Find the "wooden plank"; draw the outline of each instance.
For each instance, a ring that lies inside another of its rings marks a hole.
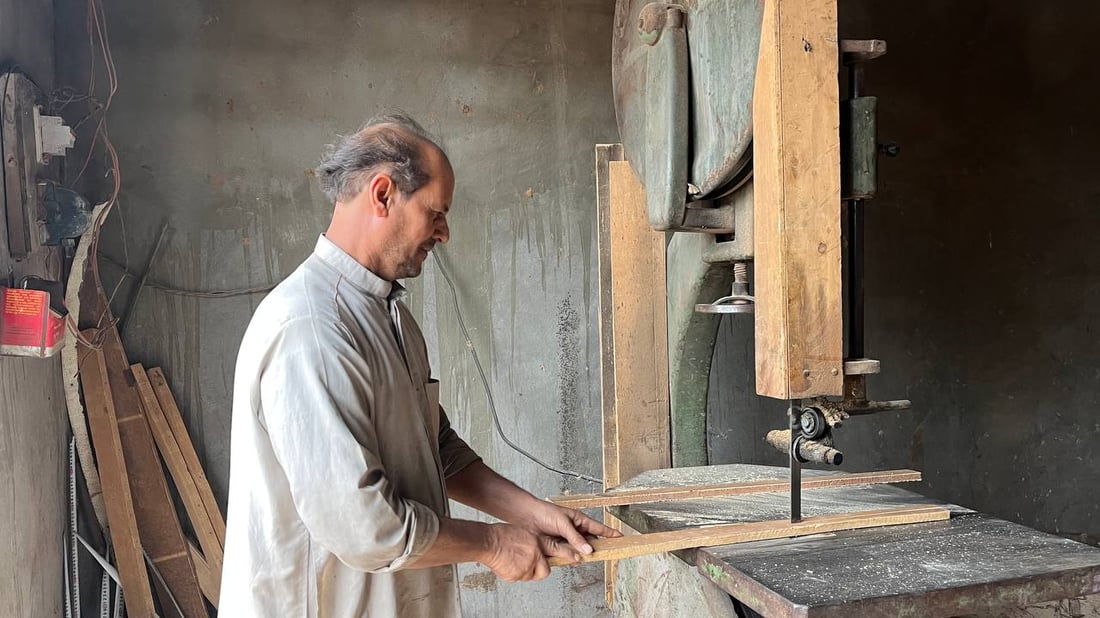
[[[162,370],[158,368],[153,368],[148,371],[148,376],[158,401],[197,488],[221,547],[224,549],[225,535],[225,521],[191,440],[179,409]]]
[[[219,604],[221,568],[216,570],[212,568],[203,555],[200,549],[189,542],[189,550],[192,562],[195,566],[196,573],[200,587],[204,595],[216,610]]]
[[[622,145],[599,145],[596,149],[597,207],[600,283],[600,326],[604,488],[608,489],[645,470],[671,466],[671,446],[668,385],[667,322],[665,300],[665,234],[653,232],[648,223],[644,189],[623,157]],[[605,590],[608,604],[612,607],[615,579],[615,564],[610,560],[605,568]],[[607,525],[622,529],[617,519],[605,513]]]
[[[611,220],[609,162],[623,160],[622,146],[618,144],[596,145],[596,166],[599,280],[599,333],[601,353],[601,404],[603,469],[604,489],[618,485],[618,462],[616,446],[615,384],[614,328],[613,313],[609,310],[612,305],[611,234]]]
[[[668,395],[667,324],[665,294],[665,235],[650,229],[646,213],[644,189],[626,161],[609,161],[611,306],[603,308],[611,313],[613,336],[611,355],[614,360],[614,465],[605,469],[605,485],[611,487],[643,471],[671,466],[670,424]]]
[[[81,347],[79,367],[88,420],[93,440],[103,491],[110,537],[116,557],[118,571],[125,597],[127,613],[132,616],[152,616],[154,612],[153,598],[143,556],[127,467],[118,430],[113,398],[108,380],[105,360],[102,351]],[[83,332],[89,340],[95,335],[95,330],[88,330]]]
[[[950,518],[950,510],[937,506],[920,506],[885,509],[842,514],[808,517],[797,523],[782,520],[695,527],[672,531],[643,534],[590,541],[596,552],[581,557],[582,563],[613,559],[617,560],[651,554],[695,548],[810,535],[830,532],[946,520]],[[550,566],[564,566],[563,558],[551,558]]]
[[[765,5],[753,103],[754,208],[756,393],[783,400],[842,394],[843,372],[840,195],[838,52],[836,0],[769,0]]]
[[[220,575],[223,559],[223,546],[217,535],[199,490],[163,411],[157,399],[149,378],[141,364],[132,364],[131,369],[151,429],[160,453],[171,475],[200,544],[205,561]]]
[[[205,617],[207,612],[167,484],[150,430],[117,329],[110,325],[100,330],[99,336],[107,370],[107,376],[119,421],[118,428],[131,486],[141,543],[158,569],[185,618]],[[161,595],[161,606],[167,616],[179,615],[172,603]]]
[[[601,411],[604,490],[618,483],[618,460],[616,447],[615,398],[614,324],[611,311],[605,309],[612,306],[610,243],[611,216],[610,195],[609,162],[623,160],[622,144],[604,144],[596,146],[597,228],[598,235],[599,291],[599,333],[601,353]],[[609,608],[614,607],[614,592],[617,570],[616,561],[606,561],[605,566],[605,599]],[[621,522],[605,510],[603,518],[606,525],[621,531]]]
[[[768,479],[770,480],[625,490],[592,494],[564,495],[548,498],[551,502],[567,508],[580,509],[717,497],[769,492],[790,491],[790,479]],[[801,486],[803,490],[846,486],[921,481],[921,472],[912,470],[893,470],[888,471],[857,473],[833,476],[803,478]]]

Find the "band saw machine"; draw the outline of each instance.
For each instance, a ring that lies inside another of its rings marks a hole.
[[[554,499],[580,508],[600,506],[641,535],[595,542],[597,560],[642,555],[648,539],[666,549],[684,549],[678,561],[633,561],[608,568],[609,595],[625,608],[657,607],[653,579],[677,581],[679,607],[686,610],[685,589],[713,601],[715,590],[726,601],[695,612],[777,616],[951,616],[1100,592],[1100,550],[889,485],[871,484],[831,469],[844,461],[843,426],[869,414],[904,414],[911,401],[869,399],[868,383],[883,367],[866,354],[864,332],[864,214],[877,193],[878,161],[899,155],[898,145],[880,142],[876,125],[878,99],[865,91],[865,75],[888,50],[883,40],[843,40],[838,37],[836,0],[696,0],[677,3],[618,0],[613,25],[613,92],[621,144],[597,146],[597,189],[599,193],[604,422],[605,494]],[[762,438],[788,456],[789,469],[751,465],[709,465],[706,430],[709,380],[728,368],[711,366],[720,319],[728,313],[734,328],[753,331],[756,395],[785,402],[787,416]],[[813,528],[828,519],[934,507],[944,515],[912,523]],[[665,307],[641,307],[661,268],[666,282]],[[663,417],[652,401],[668,393]],[[647,339],[667,324],[667,340]],[[629,389],[640,383],[646,390],[632,399]],[[667,382],[653,386],[651,375],[667,375]],[[802,470],[809,462],[827,469]]]

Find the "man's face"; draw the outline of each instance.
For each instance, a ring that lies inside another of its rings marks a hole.
[[[392,232],[386,251],[388,261],[392,264],[396,278],[409,278],[418,276],[429,253],[437,242],[447,242],[449,238],[447,215],[451,206],[454,188],[454,175],[447,160],[435,148],[428,148],[426,159],[430,180],[426,185],[410,195],[400,195],[392,212]]]

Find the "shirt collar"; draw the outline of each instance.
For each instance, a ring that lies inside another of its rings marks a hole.
[[[345,279],[356,287],[369,294],[388,300],[396,300],[404,297],[406,293],[405,287],[396,282],[391,282],[383,279],[365,267],[322,234],[319,238],[313,253],[320,259],[333,268]]]

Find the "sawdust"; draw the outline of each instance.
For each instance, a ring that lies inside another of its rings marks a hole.
[[[494,592],[497,588],[497,577],[490,571],[479,571],[463,577],[460,586],[466,589],[474,589],[486,592]]]

